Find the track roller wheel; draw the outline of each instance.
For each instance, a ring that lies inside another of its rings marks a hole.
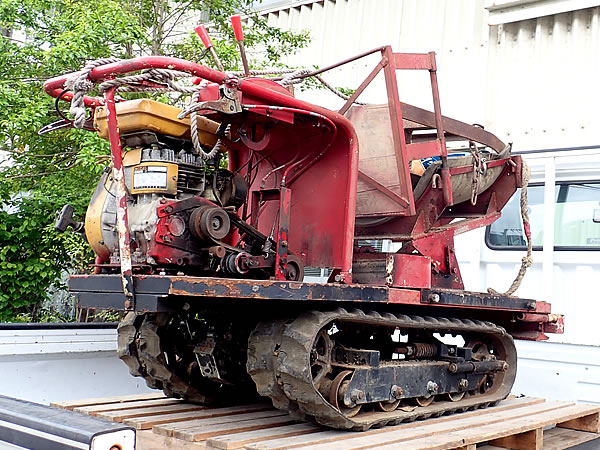
[[[333,380],[329,393],[329,402],[342,413],[345,417],[350,418],[358,414],[361,408],[361,405],[357,405],[350,407],[344,405],[343,400],[346,390],[349,384],[353,372],[350,370],[346,370],[339,373]]]
[[[376,405],[377,409],[383,412],[389,412],[393,411],[399,407],[401,401],[399,398],[399,400],[383,402],[377,402]]]
[[[415,403],[419,406],[421,407],[425,407],[430,405],[432,404],[434,400],[434,396],[430,396],[428,397],[418,397],[414,399]]]
[[[465,396],[466,393],[464,392],[459,392],[455,393],[448,393],[445,395],[448,400],[454,402],[456,402],[462,400]]]

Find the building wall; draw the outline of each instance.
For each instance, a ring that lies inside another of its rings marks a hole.
[[[600,139],[597,134],[598,116],[594,113],[600,101],[600,91],[597,87],[600,65],[600,7],[595,7],[489,27],[489,55],[488,62],[485,118],[489,128],[508,141],[514,141],[516,150],[522,150],[599,145]]]
[[[310,2],[265,13],[271,25],[298,31],[310,30],[311,44],[285,62],[291,66],[304,67],[325,66],[380,46],[391,45],[395,51],[414,52],[436,51],[439,70],[440,91],[442,96],[442,111],[446,114],[470,122],[481,120],[484,105],[479,100],[484,96],[485,82],[485,62],[487,58],[487,32],[486,15],[482,0],[380,0],[376,2],[367,0],[326,0]],[[429,77],[425,71],[398,73],[400,96],[403,101],[427,108],[432,107]],[[346,67],[325,73],[324,78],[336,87],[356,88],[369,73],[380,58],[373,54]],[[387,101],[382,74],[362,95],[360,100],[372,103],[383,103]],[[315,93],[298,93],[299,97],[331,107],[341,106],[344,102],[327,91],[322,90]]]
[[[293,30],[309,30],[312,40],[310,45],[286,61],[289,65],[299,67],[325,66],[376,47],[389,44],[396,52],[436,52],[443,114],[471,123],[481,123],[519,150],[596,145],[599,140],[594,134],[594,124],[598,123],[594,110],[600,101],[600,90],[594,88],[600,69],[600,7],[588,8],[501,24],[502,18],[529,17],[535,10],[528,15],[496,15],[490,21],[489,4],[503,3],[465,0],[323,0],[287,2],[264,12],[271,25]],[[398,72],[401,101],[431,108],[431,94],[427,75],[421,72]],[[341,87],[356,88],[379,59],[375,55],[351,64],[346,70],[337,69],[324,75],[328,82]],[[297,94],[309,100],[333,107],[343,104],[334,95],[324,91]],[[386,102],[383,80],[376,84],[363,93],[361,100],[373,103]],[[562,11],[577,3],[557,1],[551,9],[540,9],[539,13]]]

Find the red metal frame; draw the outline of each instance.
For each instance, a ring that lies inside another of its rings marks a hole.
[[[233,125],[231,139],[222,138],[229,149],[229,168],[254,177],[246,207],[237,214],[275,241],[277,250],[275,258],[275,281],[154,276],[158,282],[170,279],[169,295],[194,295],[214,297],[217,286],[221,296],[257,298],[342,301],[373,301],[416,306],[476,309],[518,314],[518,322],[510,332],[521,339],[545,339],[545,332],[563,332],[563,317],[550,314],[550,304],[507,297],[470,293],[473,301],[465,307],[460,299],[437,304],[435,298],[466,295],[454,251],[454,235],[490,224],[500,216],[500,211],[521,184],[521,158],[507,157],[488,162],[488,168],[500,167],[501,171],[495,182],[472,204],[468,201],[454,204],[451,179],[474,171],[473,165],[449,168],[446,138],[460,138],[485,145],[500,153],[507,147],[496,137],[483,129],[441,116],[435,54],[395,53],[386,45],[334,65],[301,76],[315,75],[371,54],[380,52],[381,60],[337,113],[296,99],[284,88],[270,80],[251,78],[240,79],[195,63],[174,58],[154,56],[122,61],[92,69],[89,79],[95,83],[128,73],[151,68],[183,71],[213,83],[200,93],[200,101],[218,103],[220,86],[234,91],[242,105],[242,111],[234,114],[215,113],[216,120]],[[400,188],[394,191],[374,177],[360,171],[358,137],[351,122],[344,116],[360,95],[383,69],[386,84],[392,141]],[[133,286],[134,277],[145,299],[151,294],[143,291],[144,275],[133,277],[127,219],[127,202],[114,89],[108,89],[102,98],[85,96],[85,105],[92,108],[106,104],[114,179],[117,183],[117,219],[123,292],[126,296],[126,309],[136,309]],[[430,75],[434,112],[427,111],[399,101],[396,70],[428,70]],[[364,217],[378,219],[368,228],[355,228],[358,178],[391,201],[395,209]],[[297,256],[305,265],[334,268],[331,279],[341,284],[285,283],[287,263],[291,256]],[[416,199],[412,187],[409,161],[430,156],[440,156],[442,167]],[[392,255],[354,254],[354,240],[364,238],[403,241],[402,250]],[[176,258],[180,248],[167,240],[168,215],[179,203],[166,201],[158,210],[160,235],[152,251]],[[374,261],[385,257],[386,270],[364,285],[352,285],[352,261]],[[404,121],[410,121],[435,131],[435,138],[422,142],[407,142]],[[79,73],[49,79],[43,87],[52,96],[71,102],[72,92],[63,93],[66,82]],[[96,302],[95,292],[87,292]],[[232,243],[240,237],[234,233]],[[112,275],[94,275],[99,278]]]
[[[441,116],[435,54],[394,53],[388,45],[303,76],[314,75],[377,52],[382,58],[338,113],[296,99],[284,88],[268,80],[251,78],[239,79],[201,65],[180,59],[154,56],[122,61],[92,69],[89,80],[97,82],[120,75],[149,68],[171,69],[186,72],[214,83],[200,94],[200,101],[218,101],[218,85],[238,91],[245,112],[237,115],[220,115],[217,119],[237,123],[244,134],[240,136],[242,143],[225,140],[230,150],[230,169],[238,169],[255,154],[269,157],[272,167],[263,162],[257,170],[257,180],[250,188],[249,217],[264,235],[272,234],[278,246],[275,275],[277,279],[284,279],[288,253],[297,255],[308,266],[336,268],[336,281],[350,283],[354,242],[356,238],[389,238],[406,242],[405,249],[412,249],[431,259],[434,285],[462,288],[462,281],[453,254],[453,234],[489,224],[499,216],[499,212],[520,184],[520,160],[516,157],[489,162],[488,166],[504,165],[503,171],[497,182],[480,196],[477,205],[453,204],[451,177],[474,171],[472,165],[449,169],[445,135],[452,135],[489,146],[499,153],[506,145],[483,129]],[[398,173],[399,187],[395,192],[358,169],[358,139],[352,125],[343,115],[382,69],[386,85],[393,146]],[[354,229],[358,177],[393,202],[395,209],[380,214],[390,219],[367,230]],[[434,112],[427,111],[399,101],[396,70],[427,70],[430,75]],[[438,155],[441,160],[441,169],[421,197],[414,199],[408,161]],[[423,142],[406,142],[404,119],[435,130],[435,139]],[[109,115],[109,131],[115,167],[120,166],[120,146],[116,120]],[[47,80],[45,90],[55,97],[62,93],[66,81],[79,73]],[[106,92],[106,99],[85,97],[85,104],[92,107],[107,103],[109,110],[114,108],[109,99],[115,92]],[[123,273],[130,273],[127,258],[122,258]],[[262,135],[249,136],[250,130],[261,130]],[[460,222],[450,222],[454,217],[468,217]],[[61,98],[68,101],[73,97],[66,92]],[[121,253],[127,257],[127,241]],[[276,180],[273,187],[264,187],[272,180]],[[249,165],[241,173],[248,173]],[[126,210],[124,200],[120,208]]]

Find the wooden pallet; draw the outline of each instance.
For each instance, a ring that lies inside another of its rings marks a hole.
[[[563,449],[596,439],[600,448],[600,406],[552,401],[530,397],[510,398],[495,407],[361,432],[338,431],[295,421],[289,416],[265,403],[219,408],[204,407],[165,397],[160,393],[116,398],[91,399],[72,402],[52,403],[54,407],[68,409],[130,425],[138,430],[138,449],[176,448],[233,449],[269,449],[310,448],[315,450],[380,448],[385,449],[438,449],[489,450],[502,448],[521,449]]]

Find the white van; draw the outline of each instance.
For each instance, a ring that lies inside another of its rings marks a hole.
[[[552,312],[565,314],[565,333],[561,335],[550,335],[547,342],[516,341],[519,354],[519,368],[514,392],[546,397],[551,399],[574,400],[600,403],[600,147],[582,147],[577,148],[530,151],[522,153],[531,170],[531,179],[528,191],[529,213],[532,232],[534,264],[528,271],[515,295],[552,302]],[[501,292],[507,290],[518,271],[526,249],[521,224],[518,192],[506,206],[500,219],[485,229],[476,230],[456,237],[457,252],[466,290],[486,291],[489,286]]]

